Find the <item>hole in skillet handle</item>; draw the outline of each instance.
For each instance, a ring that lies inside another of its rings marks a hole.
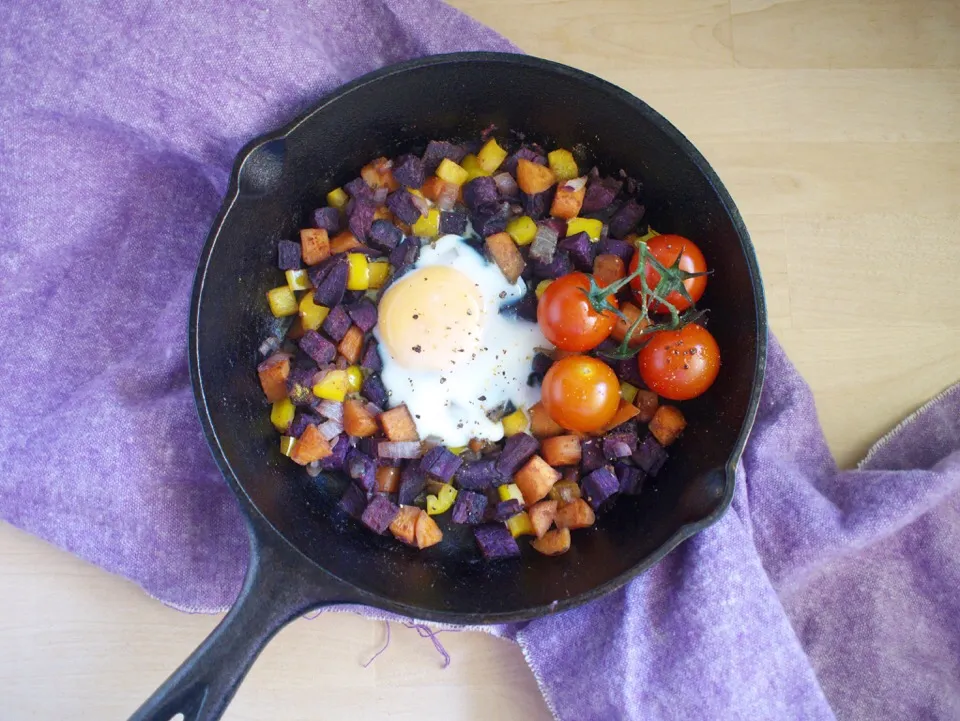
[[[239,194],[244,197],[257,198],[269,195],[279,190],[283,179],[287,155],[286,138],[278,138],[263,143],[248,152],[239,172],[238,181]]]

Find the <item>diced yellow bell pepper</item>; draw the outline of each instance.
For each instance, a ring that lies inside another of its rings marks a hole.
[[[298,438],[291,436],[280,436],[280,451],[285,456],[289,456],[295,443]]]
[[[591,240],[596,243],[600,238],[603,224],[599,219],[575,217],[567,221],[567,235],[570,236],[580,232],[586,232]]]
[[[643,241],[644,242],[648,242],[652,238],[661,234],[648,226],[648,230],[646,234],[637,238],[635,242]]]
[[[369,287],[368,263],[367,256],[362,253],[347,253],[348,269],[347,284],[346,286],[348,290],[365,290]]]
[[[439,224],[440,214],[438,208],[430,208],[426,216],[422,216],[416,221],[412,227],[413,234],[417,236],[432,238],[439,234]]]
[[[295,291],[309,290],[312,287],[309,279],[307,270],[302,269],[290,270],[285,271],[288,286]]]
[[[517,537],[523,535],[535,535],[535,531],[530,520],[529,516],[526,512],[523,511],[511,517],[505,522],[508,529],[513,537]]]
[[[298,307],[297,300],[292,289],[289,286],[285,285],[273,289],[267,292],[268,303],[272,314],[276,317],[281,317],[293,315],[297,313]]]
[[[454,502],[457,496],[457,491],[451,484],[444,484],[436,495],[428,495],[426,501],[428,515],[438,515],[443,513],[450,509]]]
[[[295,407],[289,398],[285,398],[272,404],[271,413],[271,421],[276,429],[282,433],[288,429],[293,420],[295,412]]]
[[[299,301],[299,313],[304,330],[317,330],[325,320],[329,312],[329,308],[315,303],[313,297],[313,293],[308,293]]]
[[[347,194],[342,188],[338,187],[330,191],[327,195],[327,201],[329,205],[338,209],[339,210],[343,210],[349,201],[349,198]]]
[[[565,149],[558,149],[548,153],[548,165],[560,183],[579,177],[579,171],[575,160],[571,152]]]
[[[325,375],[320,382],[314,385],[312,391],[316,397],[323,399],[343,402],[350,387],[350,382],[346,370],[332,370]]]
[[[468,171],[448,158],[444,158],[441,162],[436,171],[436,175],[443,180],[458,185],[462,185],[468,180]]]
[[[495,138],[490,138],[477,154],[477,158],[480,166],[486,173],[491,174],[497,170],[507,156],[507,151],[498,144]]]
[[[391,269],[389,262],[385,261],[368,262],[368,287],[372,289],[381,288],[386,282],[390,275]]]
[[[448,450],[455,455],[459,455],[466,450],[467,446],[460,446],[458,447],[448,447]]]
[[[549,279],[545,279],[538,283],[535,289],[535,294],[538,301],[542,296],[545,291],[554,280]]]
[[[522,246],[529,245],[534,240],[537,230],[537,224],[528,216],[520,216],[509,221],[506,227],[506,231],[518,246]]]
[[[621,381],[620,389],[621,397],[628,403],[632,404],[637,394],[639,389],[635,386],[625,381]]]
[[[526,430],[528,426],[528,420],[526,415],[522,409],[518,409],[507,416],[503,417],[502,422],[505,437],[508,437]]]
[[[348,382],[348,392],[359,392],[362,386],[363,380],[363,375],[359,366],[349,366],[346,370]]]
[[[524,502],[523,494],[515,483],[501,485],[497,488],[498,496],[501,501],[507,501],[513,499],[518,500],[523,506]]]
[[[482,177],[491,175],[491,173],[484,170],[479,161],[475,155],[470,154],[464,157],[460,164],[463,169],[467,171],[467,177],[464,183],[469,182],[478,177]]]

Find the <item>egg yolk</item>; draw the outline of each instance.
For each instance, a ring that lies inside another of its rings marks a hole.
[[[455,368],[458,363],[465,365],[479,348],[484,309],[479,288],[467,275],[453,268],[442,266],[428,266],[403,277],[388,289],[380,300],[378,324],[381,339],[394,359],[407,369],[440,371]]]

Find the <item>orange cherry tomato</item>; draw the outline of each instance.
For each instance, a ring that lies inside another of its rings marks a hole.
[[[541,401],[549,416],[558,424],[569,430],[581,432],[591,432],[599,430],[611,421],[618,408],[620,399],[620,383],[614,371],[603,361],[589,356],[576,355],[566,357],[554,363],[545,375],[541,388]]]

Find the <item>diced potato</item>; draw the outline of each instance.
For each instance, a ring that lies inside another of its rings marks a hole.
[[[523,506],[524,502],[523,495],[519,487],[514,483],[501,485],[497,489],[497,491],[500,501],[507,501],[513,499],[518,500]]]
[[[296,270],[289,270],[285,271],[285,275],[288,287],[295,291],[302,291],[312,288],[306,269],[298,269]]]
[[[468,171],[458,164],[448,158],[444,158],[439,165],[435,174],[444,181],[458,185],[463,185],[468,179]]]
[[[348,435],[360,438],[372,436],[378,432],[378,425],[376,419],[365,407],[363,402],[355,399],[351,399],[344,402],[343,413],[343,427]]]
[[[597,433],[602,434],[634,418],[639,414],[639,410],[633,404],[628,402],[621,398],[619,404],[618,409],[609,423]]]
[[[571,545],[571,537],[569,528],[562,528],[553,530],[548,532],[541,538],[531,542],[531,546],[536,550],[544,555],[553,556],[560,555],[568,551]]]
[[[344,230],[333,238],[330,242],[330,246],[331,254],[346,253],[355,249],[362,245],[358,239],[348,230]]]
[[[297,313],[297,301],[293,291],[289,286],[285,285],[270,290],[266,293],[271,313],[276,317],[283,317],[293,315]]]
[[[579,171],[576,161],[571,152],[565,149],[558,149],[548,153],[547,157],[549,166],[560,183],[578,177]]]
[[[605,287],[624,278],[626,274],[626,269],[623,261],[619,256],[611,254],[600,254],[594,259],[593,272],[594,277],[598,286]]]
[[[576,480],[568,479],[564,478],[563,480],[557,482],[553,487],[548,495],[549,499],[558,501],[562,503],[569,503],[576,499],[581,498],[581,490]]]
[[[562,434],[565,430],[551,418],[540,401],[530,408],[530,431],[533,436],[539,439],[543,439]]]
[[[517,409],[516,411],[502,418],[502,424],[504,431],[504,436],[508,437],[527,430],[528,424],[527,416],[522,409]]]
[[[521,158],[518,162],[517,169],[517,181],[521,190],[529,195],[533,195],[544,191],[548,189],[556,183],[556,178],[553,172],[549,167],[543,166]]]
[[[426,512],[421,511],[417,519],[415,529],[415,540],[417,548],[421,550],[439,543],[442,539],[443,535],[439,527],[433,519]]]
[[[450,484],[441,484],[441,486],[435,495],[431,494],[427,496],[427,513],[430,515],[438,515],[443,513],[450,509],[455,501],[457,496],[457,490]]]
[[[506,227],[506,231],[518,246],[523,246],[531,244],[536,236],[537,228],[536,222],[528,216],[524,215],[513,219],[509,221]]]
[[[439,227],[440,211],[436,208],[430,208],[426,216],[422,216],[413,224],[412,229],[414,235],[429,238],[433,238],[439,234]]]
[[[517,537],[524,535],[535,535],[535,531],[529,516],[526,512],[522,511],[507,519],[505,524],[512,536]]]
[[[297,439],[295,436],[280,436],[280,451],[285,456],[289,456]]]
[[[553,281],[550,279],[540,280],[535,289],[535,294],[538,300],[541,298],[543,294]]]
[[[649,430],[661,445],[666,446],[672,444],[679,436],[686,426],[686,419],[680,410],[674,406],[668,406],[660,405],[649,424]]]
[[[552,467],[564,466],[570,466],[579,464],[581,459],[581,442],[579,437],[574,435],[559,435],[543,439],[541,443],[541,453],[544,459]]]
[[[420,440],[415,424],[405,404],[400,405],[381,414],[379,420],[385,434],[390,441],[416,441]]]
[[[354,324],[347,331],[337,347],[338,352],[351,364],[355,364],[359,362],[362,351],[364,339],[364,332]]]
[[[384,493],[396,493],[399,489],[401,473],[401,469],[396,466],[388,466],[384,465],[378,467],[375,473],[377,491]]]
[[[586,192],[586,179],[582,178],[559,184],[552,203],[550,212],[554,217],[568,219],[576,217],[580,212]]]
[[[557,500],[544,500],[535,504],[528,510],[528,514],[534,533],[538,538],[542,538],[552,525],[557,512],[558,504]]]
[[[323,436],[315,425],[308,425],[294,445],[289,456],[292,460],[300,465],[306,465],[314,461],[320,460],[332,454],[332,449],[329,443]]]
[[[500,146],[495,138],[490,138],[476,155],[480,165],[487,173],[492,173],[498,169],[507,156],[507,151]]]
[[[313,386],[312,391],[317,398],[343,402],[349,389],[349,379],[345,370],[330,370],[318,383]]]
[[[313,293],[308,293],[300,300],[299,307],[299,314],[304,330],[318,330],[326,318],[329,312],[329,308],[315,303],[313,297]]]
[[[348,268],[347,290],[367,290],[369,286],[368,273],[368,263],[367,256],[362,253],[347,253]]]
[[[394,536],[399,540],[409,545],[415,545],[416,537],[416,525],[421,513],[423,513],[421,509],[415,506],[400,506],[400,510],[398,514],[390,524],[389,529]]]
[[[525,504],[529,506],[544,498],[548,493],[551,487],[561,478],[561,474],[547,463],[540,455],[534,455],[517,472],[514,476],[514,482],[519,488],[523,496]]]
[[[595,513],[592,508],[586,501],[581,498],[577,498],[571,502],[559,505],[557,511],[554,522],[558,529],[562,529],[566,528],[571,529],[584,528],[593,525],[596,519]]]
[[[355,364],[346,369],[348,381],[348,392],[359,392],[362,386],[363,380],[363,374],[361,368]]]
[[[616,341],[623,341],[632,324],[641,316],[641,311],[639,307],[629,302],[625,302],[621,304],[620,310],[627,320],[618,317],[611,335]],[[630,346],[637,346],[643,343],[645,339],[642,334],[642,329],[649,325],[649,320],[641,324],[634,333],[631,339]]]
[[[399,183],[394,179],[392,170],[393,164],[387,157],[379,157],[367,164],[361,169],[360,174],[364,181],[372,188],[387,187],[391,192],[399,188]]]
[[[349,202],[349,197],[345,191],[342,188],[338,187],[329,192],[327,195],[327,204],[340,210],[343,210]]]
[[[602,231],[603,223],[600,219],[575,217],[567,220],[567,236],[575,235],[580,232],[586,232],[591,241],[595,242],[599,241]]]
[[[384,286],[390,275],[391,271],[391,267],[388,261],[374,261],[368,263],[368,289],[378,289]]]
[[[638,408],[639,412],[636,420],[647,423],[652,420],[659,406],[659,398],[655,392],[643,389],[639,389],[633,401],[634,405]]]
[[[511,236],[506,231],[488,236],[485,241],[487,249],[508,281],[512,284],[517,282],[525,267],[525,262]]]
[[[478,177],[491,176],[491,172],[486,171],[481,165],[476,155],[470,154],[463,158],[460,164],[463,169],[467,171],[467,177],[464,184]]]
[[[286,382],[289,375],[291,366],[289,357],[284,355],[275,355],[265,361],[258,366],[258,374],[261,385],[268,402],[273,403],[281,400],[287,396]]]
[[[639,389],[635,386],[625,381],[621,381],[620,388],[620,394],[622,399],[629,403],[633,403]]]
[[[293,420],[295,412],[295,407],[290,399],[286,397],[272,404],[270,419],[276,430],[282,433],[286,432],[289,428]]]
[[[300,230],[301,248],[301,256],[304,263],[309,266],[315,265],[326,259],[330,254],[330,242],[328,231],[324,229],[309,228]]]

